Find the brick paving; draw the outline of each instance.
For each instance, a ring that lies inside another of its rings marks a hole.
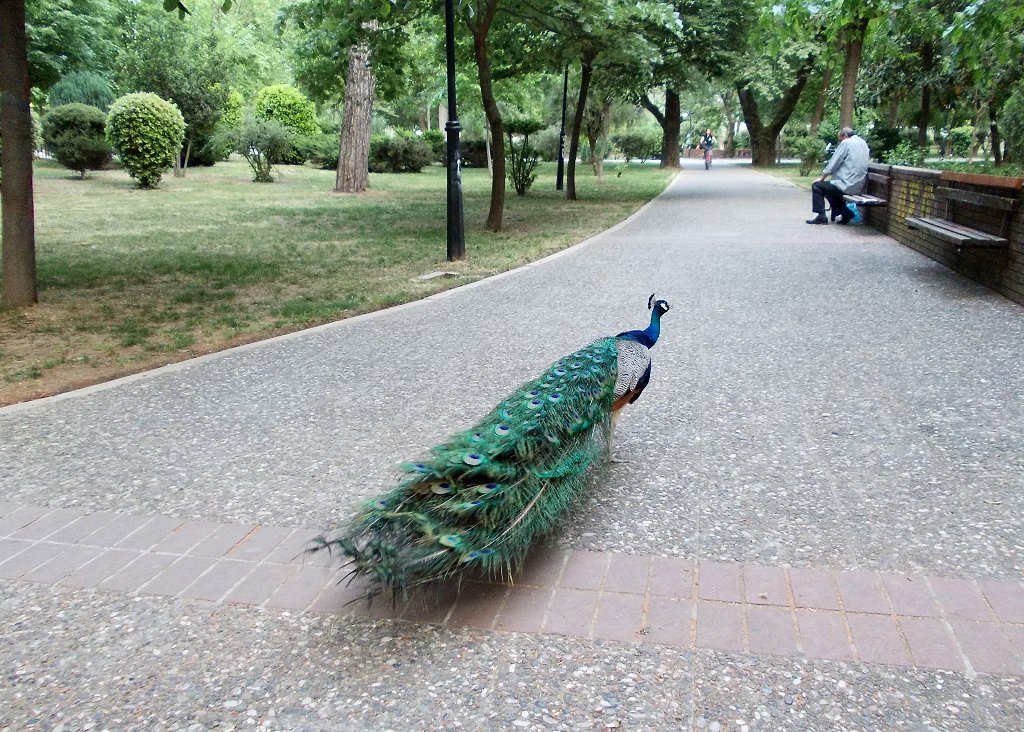
[[[433,588],[400,604],[361,602],[359,587],[340,584],[334,561],[325,556],[303,557],[302,550],[317,530],[180,520],[168,516],[146,517],[108,512],[87,514],[71,510],[5,503],[0,504],[0,578],[297,611],[392,618],[462,627],[767,655],[1018,676],[1024,675],[1024,584],[1014,582],[761,565],[543,548],[536,551],[515,582],[474,582]]]

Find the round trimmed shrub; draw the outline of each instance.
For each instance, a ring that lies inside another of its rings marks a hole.
[[[154,188],[158,186],[163,173],[173,166],[174,158],[181,147],[185,132],[185,122],[177,106],[151,93],[132,93],[119,98],[111,107],[106,124],[106,136],[124,166],[142,188]]]
[[[237,128],[243,125],[244,111],[245,104],[243,96],[237,90],[230,90],[224,105],[219,124],[225,127]]]
[[[78,172],[83,179],[87,170],[100,170],[106,166],[111,156],[111,148],[105,137],[105,127],[107,115],[97,107],[79,103],[71,103],[52,108],[43,119],[43,137],[47,148],[57,161],[65,167]]]
[[[262,88],[257,94],[254,105],[256,114],[263,119],[275,121],[291,131],[300,138],[310,138],[320,133],[316,118],[315,105],[304,96],[297,88],[287,85],[273,85]],[[306,159],[299,144],[283,159],[275,162],[290,164],[303,164]]]
[[[38,151],[43,145],[41,118],[34,108],[30,110],[31,118],[31,123],[33,150]],[[2,151],[2,133],[0,133],[0,151]]]
[[[114,95],[109,84],[105,78],[98,74],[90,71],[76,71],[62,77],[50,90],[48,94],[48,104],[53,107],[74,103],[86,104],[107,112],[115,100]]]

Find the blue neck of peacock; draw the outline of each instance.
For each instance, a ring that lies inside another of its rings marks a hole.
[[[639,340],[649,348],[653,347],[657,342],[660,334],[660,320],[661,314],[656,310],[652,312],[651,322],[648,327],[643,331],[641,331],[642,336]]]

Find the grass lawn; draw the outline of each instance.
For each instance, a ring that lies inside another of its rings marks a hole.
[[[186,178],[164,177],[159,190],[139,190],[123,170],[93,172],[85,180],[50,161],[38,161],[35,170],[35,211],[39,304],[31,309],[0,311],[0,406],[56,393],[205,353],[420,298],[528,263],[581,241],[627,217],[664,189],[672,174],[652,166],[631,165],[618,177],[612,170],[600,184],[586,165],[578,167],[576,203],[554,190],[554,164],[543,165],[533,190],[522,198],[508,185],[502,233],[484,231],[491,182],[486,170],[464,169],[463,176],[467,259],[456,263],[446,262],[445,170],[436,166],[416,175],[371,175],[369,193],[351,196],[333,193],[334,172],[294,166],[277,168],[274,184],[255,184],[245,162],[234,159],[209,168],[190,169]],[[459,276],[422,281],[417,277],[439,270],[454,271]]]

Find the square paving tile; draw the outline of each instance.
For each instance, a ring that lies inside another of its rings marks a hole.
[[[688,599],[677,599],[652,595],[649,602],[645,631],[642,635],[645,642],[692,648],[693,601]]]
[[[29,546],[0,564],[0,579],[16,579],[49,561],[64,551],[65,546],[53,543],[37,543]]]
[[[59,581],[58,584],[83,588],[93,588],[139,557],[139,553],[134,551],[117,549],[103,550],[97,547],[96,550],[101,552],[96,558],[75,570]]]
[[[738,604],[702,601],[697,603],[697,619],[696,642],[699,648],[741,652],[745,650],[742,606]]]
[[[794,597],[795,607],[830,610],[836,610],[840,609],[832,571],[824,568],[794,568],[787,569]]]
[[[570,588],[596,590],[601,588],[607,570],[609,555],[602,552],[578,551],[570,551],[559,585]]]
[[[276,548],[289,536],[293,533],[293,529],[271,526],[260,526],[252,532],[242,541],[229,550],[226,556],[233,559],[249,561],[260,561],[266,558],[268,554]]]
[[[250,562],[223,559],[218,561],[204,574],[180,593],[181,597],[211,601],[218,601],[256,566]]]
[[[646,591],[649,570],[651,562],[649,557],[636,555],[620,554],[611,554],[604,588],[608,592],[642,594]]]
[[[264,561],[286,563],[315,564],[325,566],[329,564],[336,566],[341,563],[341,558],[337,555],[331,556],[327,550],[323,550],[313,553],[307,553],[313,539],[324,532],[313,529],[300,528],[294,530],[265,557]]]
[[[221,524],[211,533],[188,551],[189,555],[216,558],[220,558],[226,555],[231,549],[256,528],[254,525],[228,524]]]
[[[977,584],[998,618],[1005,622],[1024,624],[1024,586],[1019,583],[1002,581],[979,581]]]
[[[569,553],[565,550],[551,547],[535,547],[530,552],[521,570],[512,580],[512,584],[551,587],[556,586]]]
[[[301,566],[265,601],[264,606],[280,609],[301,610],[306,608],[332,580],[336,581],[338,574],[336,570],[327,567],[311,566]]]
[[[727,602],[742,602],[743,598],[741,583],[741,570],[743,565],[736,563],[726,563],[702,560],[698,564],[698,597],[703,600],[715,600]]]
[[[543,623],[544,615],[550,602],[553,590],[545,588],[522,586],[513,586],[504,606],[496,618],[494,627],[499,630],[533,633],[540,632]]]
[[[899,623],[907,640],[911,654],[916,666],[923,668],[942,669],[963,672],[966,668],[956,643],[945,622],[936,618],[916,617],[900,617]]]
[[[108,578],[100,582],[100,588],[116,591],[127,592],[135,592],[142,586],[153,579],[178,558],[173,555],[144,553],[135,560]]]
[[[175,596],[198,578],[213,565],[213,561],[205,558],[183,556],[175,559],[174,563],[169,565],[151,580],[138,590],[145,594]]]
[[[950,619],[987,621],[996,620],[995,615],[975,582],[970,580],[940,577],[929,577],[928,581],[938,602]]]
[[[883,574],[881,579],[892,602],[896,614],[903,616],[938,617],[939,609],[933,597],[926,580],[923,576]]]
[[[495,583],[468,582],[462,585],[455,605],[448,619],[447,624],[454,627],[461,627],[465,626],[486,629],[492,628],[499,612],[510,592],[511,588],[507,585]]]
[[[605,592],[600,599],[593,628],[593,638],[634,643],[641,641],[640,631],[643,621],[644,597],[634,594],[618,594]]]
[[[265,601],[283,584],[286,579],[298,569],[297,565],[291,564],[259,564],[254,567],[253,571],[224,597],[224,602],[253,605],[258,605]]]
[[[838,612],[822,610],[812,610],[798,608],[796,612],[802,649],[805,657],[827,660],[854,661],[854,654],[847,633],[842,614]]]
[[[9,533],[9,538],[15,539],[38,540],[46,538],[84,515],[80,512],[68,509],[54,509],[21,528]],[[64,541],[60,536],[55,536],[53,540]]]
[[[998,623],[951,620],[951,625],[961,647],[976,672],[1004,675],[1020,675],[1024,672],[1023,659],[1018,658],[1002,625]]]
[[[852,632],[854,644],[861,662],[908,666],[913,665],[907,648],[894,617],[876,614],[848,614],[847,618]]]
[[[185,521],[151,547],[151,551],[174,554],[185,554],[188,550],[213,533],[221,525],[211,521]]]
[[[746,609],[747,615],[749,649],[751,653],[773,654],[792,657],[798,655],[798,648],[794,630],[794,618],[789,608],[758,605],[748,605]]]
[[[0,564],[29,547],[33,542],[6,539],[0,539]]]
[[[150,519],[138,528],[127,535],[117,543],[118,548],[134,549],[143,551],[148,550],[181,525],[183,521],[174,517],[158,516]],[[96,534],[103,532],[105,528],[99,530]]]
[[[0,518],[0,536],[6,536],[17,531],[50,512],[52,509],[47,507],[22,505]]]
[[[150,522],[151,517],[125,514],[117,514],[114,518],[77,540],[77,543],[107,548],[113,546]],[[158,537],[153,543],[163,537]]]
[[[665,557],[652,557],[651,572],[649,587],[650,595],[668,596],[678,598],[694,598],[694,564],[692,560],[688,559]]]
[[[846,612],[863,613],[886,614],[892,613],[893,609],[885,593],[880,577],[873,572],[863,571],[844,571],[836,573],[836,580]]]
[[[63,550],[48,561],[25,573],[21,579],[37,582],[52,584],[64,577],[99,555],[102,550],[97,547],[86,547],[59,545]]]
[[[566,588],[557,588],[548,610],[543,632],[582,638],[588,638],[598,603],[598,592]]]
[[[774,567],[746,564],[743,569],[744,581],[745,601],[752,604],[789,606],[789,594],[787,590],[785,570],[781,567]]]
[[[76,543],[93,532],[107,525],[122,514],[102,511],[84,515],[61,529],[60,542]]]

